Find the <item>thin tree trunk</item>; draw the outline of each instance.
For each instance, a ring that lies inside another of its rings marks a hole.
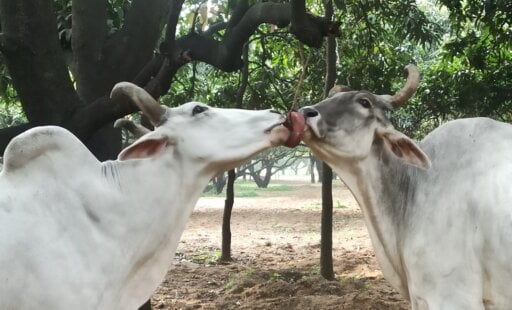
[[[321,226],[321,238],[320,261],[320,272],[323,277],[328,280],[334,280],[333,262],[332,255],[332,226],[333,210],[332,187],[332,169],[325,163],[323,163],[322,193],[322,203]]]
[[[232,261],[231,252],[231,239],[230,222],[232,210],[234,203],[234,182],[236,178],[235,170],[230,170],[228,173],[228,177],[226,193],[226,197],[223,216],[222,229],[222,235],[221,256],[220,261],[225,262]],[[244,64],[242,70],[242,77],[236,100],[236,107],[241,109],[243,101],[243,96],[248,84],[248,58],[249,48],[248,43],[243,46],[243,57],[242,57]]]
[[[234,183],[236,176],[234,169],[228,171],[228,178],[226,190],[226,196],[223,215],[222,228],[222,240],[221,253],[220,262],[227,262],[232,261],[231,252],[231,238],[230,221],[233,207],[234,203]]]
[[[309,162],[310,160],[310,180],[313,185],[316,182],[315,177],[315,165],[316,161],[312,154],[310,152]]]
[[[332,181],[333,177],[332,170],[326,163],[323,163],[322,168],[322,205],[321,228],[321,240],[320,263],[320,272],[323,277],[328,280],[334,280],[333,262],[332,255],[332,228],[333,210],[332,187]],[[327,56],[326,80],[324,90],[324,97],[327,97],[328,92],[334,85],[336,74],[336,42],[334,36],[329,36],[328,39],[326,56]],[[325,3],[325,8],[326,18],[331,19],[333,14],[333,9],[332,0]]]

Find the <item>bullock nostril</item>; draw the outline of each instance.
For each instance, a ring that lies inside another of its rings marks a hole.
[[[318,115],[318,111],[312,108],[306,107],[299,110],[306,118],[311,117],[319,116]]]

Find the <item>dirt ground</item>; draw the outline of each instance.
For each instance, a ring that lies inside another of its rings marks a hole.
[[[333,189],[334,211],[333,253],[336,281],[326,281],[319,275],[321,195],[320,186],[289,181],[285,182],[293,187],[292,191],[267,193],[254,198],[236,198],[231,222],[233,263],[219,265],[216,261],[220,254],[222,213],[224,201],[222,197],[204,198],[200,199],[184,233],[173,265],[166,278],[152,298],[152,306],[157,309],[391,309],[409,309],[408,303],[384,280],[376,261],[360,210],[349,191],[337,180]]]

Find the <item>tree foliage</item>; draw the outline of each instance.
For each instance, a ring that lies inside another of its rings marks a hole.
[[[121,100],[111,101],[108,97],[109,91],[117,81],[130,81],[144,87],[156,98],[167,93],[177,72],[187,64],[193,63],[191,73],[203,73],[209,69],[196,63],[204,63],[226,72],[238,71],[242,65],[241,56],[243,47],[261,25],[270,24],[286,29],[293,37],[310,46],[320,47],[325,35],[337,32],[337,24],[306,12],[305,0],[293,0],[289,3],[234,1],[195,2],[184,4],[184,0],[126,1],[44,0],[34,3],[28,0],[15,1],[0,0],[0,18],[2,33],[0,44],[3,59],[27,119],[27,123],[17,127],[10,127],[0,130],[0,149],[4,148],[12,136],[35,125],[54,124],[68,128],[83,141],[100,159],[114,157],[120,149],[120,133],[109,125],[116,119],[137,110],[132,103]],[[194,87],[189,87],[188,97],[193,94]]]
[[[12,135],[34,125],[51,123],[68,127],[101,156],[117,152],[119,136],[110,126],[110,121],[136,110],[129,102],[109,102],[108,91],[118,80],[131,80],[145,87],[166,104],[175,106],[193,99],[222,107],[234,107],[241,75],[231,73],[241,67],[241,51],[244,44],[249,46],[249,79],[243,102],[244,108],[254,109],[273,108],[284,111],[298,98],[298,106],[322,100],[325,64],[324,47],[318,49],[318,37],[312,38],[311,33],[320,33],[320,38],[328,31],[341,35],[337,41],[337,83],[378,93],[392,93],[401,86],[402,79],[397,75],[406,63],[414,62],[421,68],[423,79],[415,99],[391,116],[396,126],[412,136],[421,137],[444,121],[458,117],[487,116],[510,122],[512,99],[512,4],[508,1],[403,0],[399,1],[335,1],[334,23],[321,18],[324,13],[323,2],[310,0],[306,2],[274,3],[254,1],[158,1],[143,9],[143,1],[113,0],[108,1],[46,0],[32,6],[30,1],[20,1],[16,8],[10,1],[2,0],[0,8],[2,19],[0,89],[2,108],[0,114],[0,145],[4,146]],[[300,96],[296,96],[302,70],[307,70],[300,88]],[[101,145],[114,145],[113,149],[101,150]]]

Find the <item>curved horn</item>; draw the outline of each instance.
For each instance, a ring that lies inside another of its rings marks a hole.
[[[116,128],[123,128],[127,130],[135,136],[135,138],[139,138],[149,132],[151,131],[145,127],[141,125],[136,124],[132,121],[127,119],[121,118],[117,120],[116,120],[113,126]]]
[[[405,67],[404,73],[406,74],[407,78],[405,86],[390,98],[390,103],[393,108],[397,108],[406,103],[408,99],[410,99],[417,89],[419,85],[420,78],[420,74],[416,66],[412,64],[410,64]]]
[[[162,124],[166,119],[165,117],[166,109],[159,104],[153,97],[142,88],[132,83],[126,82],[120,82],[115,85],[112,90],[110,96],[112,98],[119,96],[123,94],[129,97],[137,106],[148,118],[152,124],[156,127]]]

